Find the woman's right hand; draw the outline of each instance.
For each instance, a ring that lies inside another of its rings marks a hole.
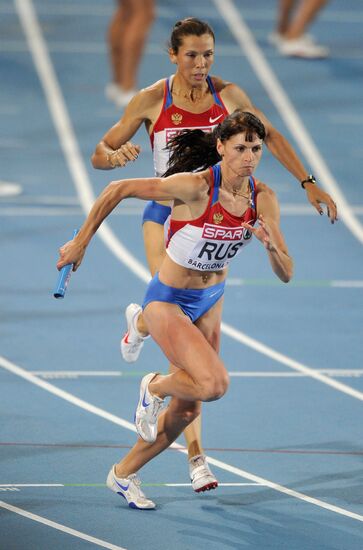
[[[59,257],[58,261],[56,265],[58,270],[61,270],[65,265],[69,264],[73,264],[73,271],[76,271],[80,265],[83,259],[85,252],[86,248],[83,244],[82,246],[77,243],[76,239],[72,239],[74,240],[69,241],[59,248]]]
[[[124,167],[128,162],[136,160],[142,148],[138,145],[134,145],[132,142],[128,141],[117,149],[108,153],[107,158],[109,163],[112,168],[119,167]]]

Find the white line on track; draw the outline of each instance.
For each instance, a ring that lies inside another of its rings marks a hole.
[[[73,179],[81,205],[85,212],[89,211],[95,199],[90,182],[61,90],[39,25],[33,5],[31,0],[14,0],[18,13],[39,78],[43,87],[48,105],[68,167]],[[330,379],[324,376],[252,338],[223,322],[220,329],[225,334],[245,345],[295,370],[303,372],[307,375],[352,397],[363,400],[363,394],[343,384]],[[138,277],[147,284],[150,279],[150,275],[147,269],[124,247],[111,230],[105,221],[100,227],[97,234],[116,257],[123,263]]]
[[[33,484],[0,484],[0,488],[27,488],[46,487],[44,488],[50,487],[48,488],[57,487],[64,487],[64,484],[37,484],[31,483]]]
[[[50,527],[73,536],[84,540],[99,546],[105,548],[112,550],[126,550],[125,548],[112,544],[97,538],[91,536],[74,529],[68,527],[59,523],[49,520],[43,517],[32,513],[7,503],[3,501],[0,501],[0,507],[17,514]]]
[[[73,216],[79,216],[83,215],[83,211],[80,207],[69,205],[70,206],[64,205],[62,207],[50,206],[33,206],[31,204],[27,205],[0,206],[0,212],[2,216]],[[312,208],[307,205],[295,205],[283,204],[280,206],[281,216],[316,216],[316,212]],[[140,216],[144,209],[140,207],[127,207],[123,206],[112,213],[112,216]],[[363,206],[353,207],[352,211],[359,215],[363,214]]]
[[[100,487],[106,487],[106,484],[89,484],[91,485],[83,484],[55,484],[37,484],[33,483],[31,484],[0,484],[0,490],[3,488],[15,489],[22,488],[48,488],[69,487],[93,488],[96,485]],[[190,488],[191,484],[190,483],[143,483],[143,486],[172,487],[186,487]],[[260,483],[234,482],[229,483],[218,483],[218,487],[233,487],[256,486],[265,486]]]
[[[94,377],[120,377],[124,376],[128,377],[133,376],[141,376],[148,373],[121,371],[60,371],[56,370],[50,371],[41,371],[28,371],[32,374],[44,378],[50,378],[54,379],[61,378]],[[257,378],[286,378],[295,377],[299,378],[310,377],[302,373],[298,372],[284,371],[229,371],[228,373],[230,377]],[[361,377],[363,374],[363,369],[323,369],[316,371],[327,375],[335,377]]]
[[[222,322],[223,332],[232,338],[265,355],[266,355],[275,361],[281,363],[290,368],[313,378],[325,384],[330,386],[339,391],[357,399],[363,401],[363,393],[348,386],[342,383],[332,379],[323,374],[300,363],[256,340],[237,330],[231,326]]]
[[[226,22],[237,42],[249,61],[252,68],[258,77],[287,127],[298,143],[306,159],[312,167],[313,171],[327,191],[333,196],[338,205],[339,217],[346,225],[355,237],[363,244],[363,226],[354,214],[338,184],[318,150],[292,103],[268,63],[253,35],[244,21],[240,10],[236,9],[232,0],[213,0],[222,17]]]
[[[254,486],[265,486],[261,483],[245,483],[241,482],[243,483],[218,483],[218,487],[235,487]],[[166,483],[161,485],[165,486],[164,485],[168,487],[190,487],[190,483]]]
[[[70,403],[131,431],[136,432],[135,426],[129,422],[87,402],[77,397],[70,393],[60,389],[46,381],[41,380],[29,372],[11,362],[4,357],[0,356],[0,366],[18,376],[50,393],[59,397]],[[208,462],[213,465],[223,470],[261,485],[263,485],[271,489],[297,499],[314,505],[332,512],[363,522],[363,516],[353,512],[299,492],[268,480],[214,458],[208,456]],[[173,443],[171,447],[187,455],[187,450],[177,443]]]

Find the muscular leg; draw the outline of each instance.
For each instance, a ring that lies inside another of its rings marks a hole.
[[[183,434],[185,438],[188,450],[188,457],[190,459],[198,455],[204,454],[204,452],[201,441],[201,415],[200,415],[185,428]],[[207,340],[211,343],[212,347],[219,353],[220,345],[220,330],[208,330],[207,322],[203,317],[197,325],[203,332],[206,336]],[[223,297],[218,307],[219,320],[221,320],[222,304]],[[170,365],[170,372],[176,368],[172,365]]]
[[[139,438],[134,446],[130,451],[119,463],[116,467],[116,476],[124,478],[133,473],[135,473],[147,463],[172,444],[191,421],[197,417],[200,411],[200,404],[197,402],[186,402],[176,398],[172,398],[168,407],[159,417],[158,426],[158,433],[156,441],[152,444],[147,443]]]
[[[143,225],[144,240],[145,246],[145,252],[151,275],[154,276],[159,269],[165,256],[164,233],[164,227],[160,224],[150,221],[145,221]],[[195,456],[203,454],[203,450],[201,440],[201,418],[200,415],[187,426],[183,432],[188,450],[188,457],[192,458]],[[142,313],[137,320],[137,330],[143,335],[148,334],[147,326]],[[219,352],[219,330],[217,335],[209,335],[208,338],[213,344],[214,348]],[[174,367],[170,364],[170,372],[173,372]],[[200,321],[200,325],[205,324],[205,321]],[[221,317],[221,313],[219,313],[219,320]],[[203,330],[207,330],[205,326]]]
[[[174,304],[155,302],[148,304],[144,311],[144,315],[152,336],[167,357],[180,370],[165,376],[158,375],[149,385],[149,391],[158,397],[173,396],[186,401],[212,401],[223,396],[228,386],[228,375],[223,363],[214,348],[215,342],[219,342],[220,319],[222,307],[222,300],[219,300],[199,321],[198,326],[193,325],[189,318]]]
[[[132,11],[129,7],[128,2],[123,0],[117,0],[117,7],[111,20],[108,31],[108,36],[110,57],[113,79],[114,82],[121,86],[122,86],[121,75],[121,70],[124,54],[124,43],[123,39],[125,31],[129,23],[132,16]]]
[[[296,3],[296,0],[280,0],[279,5],[279,11],[277,19],[277,31],[279,34],[283,34],[287,31],[291,17],[291,13]]]
[[[137,73],[149,29],[154,19],[154,0],[118,0],[118,7],[112,19],[109,29],[109,39],[111,54],[111,62],[114,76],[114,80],[123,90],[127,91],[136,88]]]
[[[302,0],[296,13],[288,29],[285,33],[285,38],[289,40],[297,39],[304,34],[308,26],[313,20],[322,7],[326,4],[327,0]]]
[[[129,475],[136,472],[170,445],[180,434],[184,430],[188,429],[199,417],[201,405],[200,401],[191,401],[174,397],[170,401],[168,408],[160,414],[158,425],[158,433],[156,441],[152,444],[146,443],[140,437],[135,445],[116,467],[116,475],[121,478],[125,478]],[[195,346],[196,354],[191,353],[192,366],[184,365],[192,372],[198,370],[203,356],[203,347],[217,355],[220,343],[220,332],[219,327],[221,316],[223,298],[196,323],[197,327],[192,324],[181,312],[180,316],[186,320],[185,328],[190,327],[200,334],[201,342],[194,342],[193,346],[189,345],[189,349]],[[175,345],[175,359],[179,356],[178,363],[185,361],[180,356],[180,349],[185,349],[185,344],[183,334],[185,330],[178,330],[177,333],[181,334],[181,338],[175,338],[175,327],[170,321],[170,315],[166,312],[162,314],[159,306],[159,312],[150,311],[151,303],[147,308],[147,317],[150,322],[155,314],[163,326],[156,334],[157,338],[162,338],[161,334],[165,333],[165,324],[171,324],[170,334],[165,334],[164,344],[170,345],[169,338],[173,338]],[[171,365],[172,374],[164,378],[170,378],[177,375],[179,370],[175,366]],[[207,358],[210,371],[214,368],[213,363]],[[164,348],[165,353],[169,356],[173,353]]]

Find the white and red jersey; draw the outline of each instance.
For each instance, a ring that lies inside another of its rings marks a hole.
[[[252,233],[248,230],[241,227],[241,222],[247,222],[253,225],[256,221],[256,184],[252,175],[249,179],[251,194],[251,204],[241,217],[233,215],[223,208],[219,201],[219,191],[221,183],[221,166],[217,164],[211,167],[212,182],[208,204],[204,213],[198,218],[193,220],[181,221],[170,219],[169,221],[166,251],[170,258],[176,263],[186,268],[202,271],[213,271],[225,269],[234,257],[251,241]]]
[[[193,113],[175,106],[173,102],[170,86],[171,77],[165,80],[164,91],[164,98],[161,112],[150,135],[151,145],[153,152],[154,168],[156,176],[161,176],[166,172],[169,158],[169,152],[165,149],[170,139],[185,129],[200,129],[206,132],[210,132],[218,124],[229,114],[220,96],[216,91],[211,78],[208,75],[207,82],[214,99],[214,102],[210,109],[202,113]]]

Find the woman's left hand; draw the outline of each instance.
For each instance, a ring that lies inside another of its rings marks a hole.
[[[327,207],[327,214],[332,224],[338,220],[337,209],[337,205],[330,196],[330,195],[321,189],[315,184],[309,183],[305,183],[305,188],[309,202],[310,202],[320,215],[324,214],[323,207],[322,209],[321,204],[325,204]]]
[[[252,233],[257,239],[261,241],[264,246],[267,250],[271,251],[276,249],[276,247],[272,240],[271,231],[268,225],[261,214],[258,218],[259,226],[255,227],[246,222],[241,222],[241,226],[248,230],[252,232]]]

